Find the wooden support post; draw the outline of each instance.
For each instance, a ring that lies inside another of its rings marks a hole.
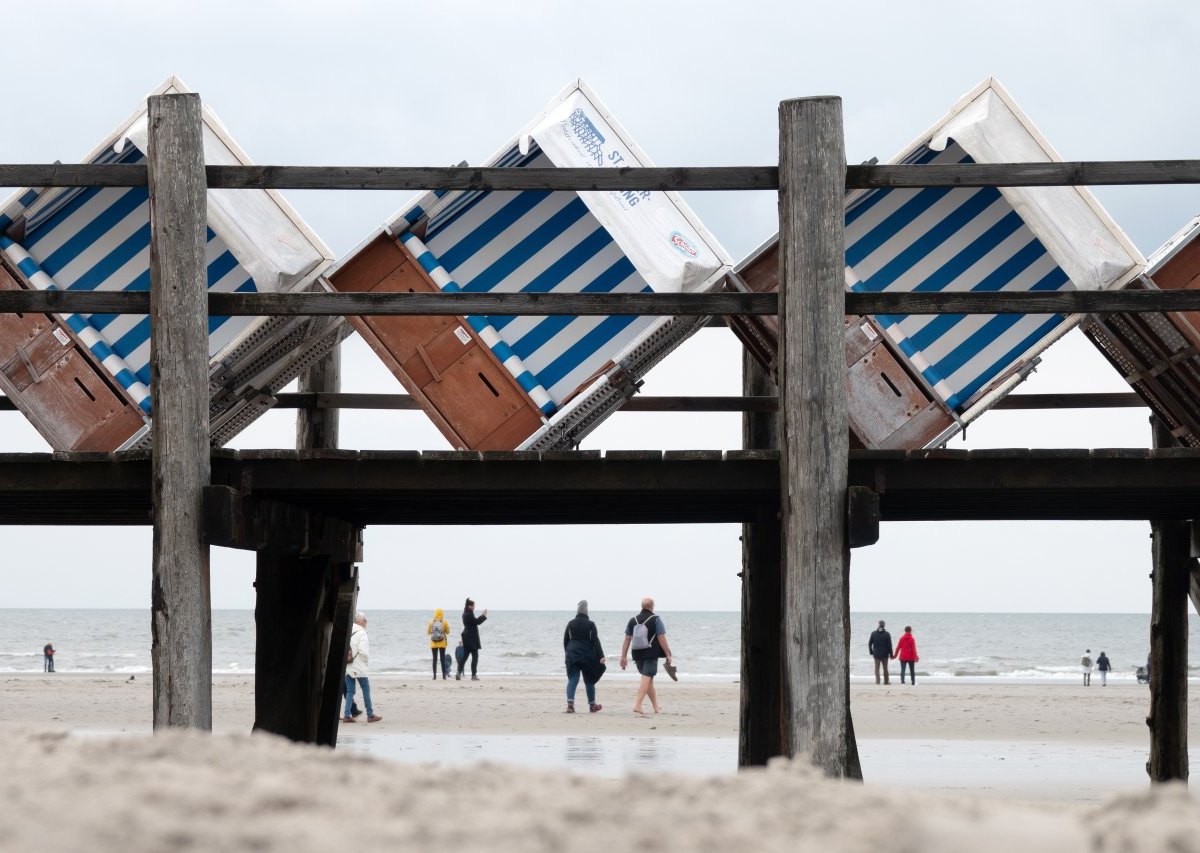
[[[257,554],[256,599],[255,730],[264,730],[303,742],[316,742],[318,732],[336,596],[330,596],[329,591],[335,588],[331,561],[327,556],[303,557],[264,549]]]
[[[1150,638],[1151,705],[1147,723],[1150,730],[1150,756],[1146,769],[1153,782],[1188,780],[1189,770],[1187,729],[1188,603],[1193,560],[1190,555],[1190,534],[1188,522],[1176,520],[1152,520],[1153,558],[1153,596]],[[1154,418],[1154,442],[1156,447],[1171,447],[1174,443],[1166,426]]]
[[[783,711],[783,645],[779,628],[783,621],[779,513],[777,509],[761,513],[756,521],[742,525],[742,574],[740,714],[738,767],[766,765],[768,758],[788,753],[787,718]],[[778,418],[774,412],[748,412],[743,415],[743,446],[747,449],[779,449]],[[766,371],[748,351],[743,351],[743,393],[748,396],[775,395],[775,385]]]
[[[846,168],[840,98],[827,97],[790,100],[780,104],[780,349],[778,371],[781,430],[781,520],[784,597],[784,680],[790,724],[790,754],[805,754],[830,777],[861,778],[849,706],[849,553],[846,529],[848,470],[848,406],[845,387],[844,336],[844,247],[843,204]]]
[[[339,722],[344,711],[343,704],[346,658],[358,594],[358,569],[351,563],[334,564],[335,576],[338,581],[331,630],[317,729],[316,742],[321,745],[336,747]]]
[[[211,729],[211,625],[208,546],[204,535],[202,491],[210,480],[206,242],[207,217],[201,107],[198,94],[172,94],[149,98],[149,141],[147,154],[151,231],[150,258],[153,505],[152,646],[154,729],[170,726]]]
[[[339,410],[326,408],[300,408],[297,413],[296,444],[298,450],[313,449],[337,449],[339,430]],[[298,392],[338,393],[340,389],[340,344],[336,344],[329,353],[300,374]]]

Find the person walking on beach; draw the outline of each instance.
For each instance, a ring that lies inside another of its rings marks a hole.
[[[589,712],[599,712],[603,707],[596,702],[595,686],[603,672],[606,661],[595,624],[588,618],[588,600],[581,600],[577,606],[577,615],[567,624],[563,639],[567,677],[566,697],[567,701],[566,713],[575,713],[574,701],[578,683],[582,675],[589,706]]]
[[[1081,668],[1083,679],[1083,686],[1090,686],[1090,678],[1093,666],[1090,649],[1086,649],[1081,661]]]
[[[641,600],[641,609],[627,624],[619,662],[622,670],[626,669],[629,653],[632,648],[632,658],[641,676],[633,708],[634,714],[643,715],[643,700],[649,697],[654,713],[659,713],[660,709],[653,680],[657,673],[659,658],[665,658],[664,668],[673,680],[677,680],[664,624],[659,616],[653,612],[654,602],[652,598],[646,597]]]
[[[920,660],[917,651],[915,637],[913,636],[911,626],[905,626],[904,633],[897,642],[896,650],[892,655],[893,659],[899,657],[901,665],[901,683],[905,684],[905,672],[906,666],[911,677],[911,684],[915,687],[915,663]]]
[[[877,629],[870,634],[868,645],[868,652],[874,660],[874,671],[876,684],[880,684],[880,674],[882,669],[883,685],[890,685],[889,674],[889,660],[893,653],[893,647],[891,635],[885,629],[885,621],[880,619]]]
[[[456,680],[461,680],[464,674],[466,658],[469,656],[471,660],[471,680],[478,681],[477,668],[481,646],[478,628],[487,618],[487,608],[483,609],[481,617],[475,615],[475,602],[468,597],[465,602],[465,608],[462,615],[463,627],[461,638],[464,651],[463,658],[458,663],[456,675]]]
[[[355,682],[361,685],[368,722],[379,722],[383,718],[374,714],[368,674],[369,645],[366,627],[367,619],[363,613],[356,611],[349,646],[344,688],[345,710],[342,723],[352,723],[356,722],[352,712],[355,694]]]
[[[52,643],[48,643],[43,647],[44,661],[44,672],[51,673],[55,672],[54,659],[55,650]]]
[[[448,665],[446,659],[446,651],[448,643],[449,626],[444,617],[444,611],[440,608],[436,608],[433,619],[427,624],[427,634],[429,638],[432,657],[433,679],[437,680],[440,671],[444,681],[447,676]]]
[[[1096,665],[1100,674],[1102,686],[1106,686],[1107,676],[1112,667],[1109,659],[1104,651],[1101,651],[1096,661]]]

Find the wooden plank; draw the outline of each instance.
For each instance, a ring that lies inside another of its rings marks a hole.
[[[298,450],[315,450],[334,449],[338,447],[339,417],[338,408],[327,406],[300,407],[297,413],[296,430],[296,445]],[[300,394],[309,394],[313,396],[335,394],[341,390],[341,375],[340,344],[333,347],[327,354],[301,373],[298,379],[298,390]]]
[[[844,244],[843,215],[845,168],[841,100],[833,97],[790,100],[780,104],[780,347],[778,373],[781,425],[780,493],[784,603],[783,621],[785,705],[790,718],[790,755],[806,755],[830,777],[862,778],[850,716],[849,693],[849,549],[846,535],[847,457],[849,428],[844,356]]]
[[[455,316],[474,313],[501,316],[621,316],[774,315],[778,308],[778,293],[606,293],[238,293],[210,292],[200,310],[212,315],[233,316]],[[844,293],[844,314],[996,314],[1157,313],[1177,311],[1200,311],[1200,289],[1171,291],[1086,291],[1038,292]],[[150,296],[142,292],[69,291],[0,291],[0,313],[148,313]]]
[[[316,743],[322,707],[335,601],[331,597],[331,589],[336,589],[331,561],[328,556],[302,557],[264,549],[256,554],[255,659],[254,695],[255,703],[254,730],[274,733],[299,742]],[[295,535],[302,535],[303,531],[292,528]]]
[[[773,166],[604,168],[389,167],[291,166],[258,165],[254,166],[210,166],[205,170],[209,185],[215,188],[248,189],[471,190],[638,190],[667,191],[773,190],[779,188],[779,169]],[[854,165],[845,168],[845,188],[1023,186],[1200,184],[1200,160],[1148,160],[944,165]],[[146,186],[145,167],[125,165],[0,164],[0,185],[52,187],[101,186]]]
[[[1146,768],[1152,782],[1187,781],[1189,773],[1188,744],[1188,598],[1194,560],[1190,553],[1190,524],[1183,520],[1151,519],[1153,566],[1152,580],[1153,594],[1150,633],[1150,712],[1146,722],[1150,730],[1150,755]],[[1153,422],[1155,447],[1170,447],[1174,442],[1166,425],[1156,418]]]
[[[847,538],[850,549],[877,544],[879,539],[880,529],[880,501],[878,493],[871,489],[863,486],[851,486],[848,491],[847,510]]]
[[[336,588],[324,680],[317,726],[316,744],[336,747],[339,722],[344,711],[344,682],[346,666],[346,658],[359,589],[358,580],[358,568],[352,563],[334,563]]]
[[[207,209],[203,161],[201,103],[196,94],[175,94],[150,97],[148,163],[151,233],[150,268],[151,367],[154,426],[152,434],[152,498],[154,510],[152,600],[153,728],[173,727],[211,729],[211,626],[208,547],[203,528],[203,490],[210,478],[208,391],[208,330],[205,318]]]
[[[992,408],[998,410],[1032,410],[1055,409],[1104,408],[1124,408],[1145,407],[1146,403],[1138,394],[1130,392],[1109,393],[1034,394],[1029,393],[1011,394],[998,401]]]
[[[1071,186],[1173,184],[1200,184],[1200,160],[1149,160],[1145,161],[1084,161],[1049,163],[1014,163],[992,164],[900,166],[894,165],[857,165],[847,167],[846,188],[958,186],[962,187],[1003,186]]]
[[[741,661],[738,766],[764,766],[771,757],[787,754],[789,721],[783,705],[783,643],[779,626],[783,624],[780,517],[777,506],[764,508],[753,521],[742,524],[741,619]],[[742,420],[742,443],[746,450],[777,450],[779,446],[779,418],[775,413],[746,412]],[[770,375],[749,352],[743,351],[743,394],[772,397],[777,391]]]

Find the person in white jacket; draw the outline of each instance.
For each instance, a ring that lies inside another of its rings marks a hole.
[[[361,685],[368,723],[379,722],[383,718],[374,713],[371,696],[368,673],[369,645],[366,627],[367,619],[363,613],[356,612],[352,629],[349,646],[345,679],[345,712],[341,722],[346,723],[356,722],[352,712],[355,694],[355,682]]]

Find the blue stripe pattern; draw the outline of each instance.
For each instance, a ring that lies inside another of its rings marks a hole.
[[[21,245],[63,289],[142,291],[150,289],[149,262],[150,226],[147,188],[129,188],[91,188],[66,193],[45,209],[31,216]],[[83,317],[91,327],[98,331],[115,353],[122,357],[143,383],[150,384],[148,316],[97,314]],[[207,230],[207,277],[209,289],[231,292],[254,292],[256,285],[212,228]],[[213,316],[209,319],[210,355],[216,354],[257,319]],[[144,161],[144,156],[132,144],[116,159],[127,164]]]
[[[575,192],[453,192],[441,200],[429,219],[423,241],[462,290],[470,292],[652,292],[631,263]],[[490,325],[558,405],[658,320],[651,317],[497,317],[476,318]],[[535,147],[524,156],[514,147],[498,158],[495,165],[513,167],[548,167],[554,165]]]
[[[1071,281],[996,188],[877,189],[855,197],[845,213],[847,282],[852,290],[865,292],[964,291],[1053,291],[1073,288]],[[1064,315],[881,315],[875,319],[948,407],[961,412],[998,377],[1066,321]],[[974,162],[953,140],[942,153],[921,147],[904,161],[916,164]]]

